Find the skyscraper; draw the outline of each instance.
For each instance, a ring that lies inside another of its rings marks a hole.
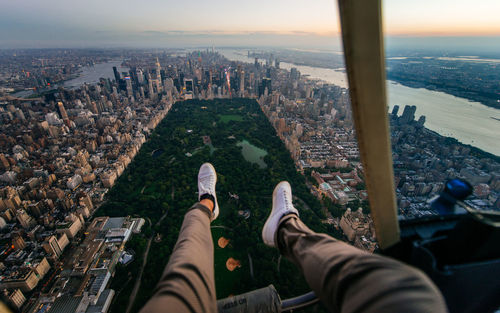
[[[62,102],[60,100],[57,104],[58,109],[60,117],[61,117],[65,124],[68,124],[69,122],[69,118]]]
[[[194,88],[193,79],[184,79],[185,89],[186,87],[186,92],[194,92]]]
[[[56,237],[55,236],[51,236],[47,238],[46,238],[44,243],[42,245],[46,252],[54,256],[56,259],[59,258],[62,253],[62,250],[59,245]]]
[[[20,250],[24,249],[26,245],[25,242],[22,237],[18,234],[14,234],[12,237],[12,244],[16,250]]]
[[[154,99],[155,98],[155,94],[153,88],[152,80],[151,77],[148,81],[148,91],[149,97],[150,99]]]
[[[253,93],[254,91],[254,79],[255,75],[252,71],[249,75],[248,86],[249,86],[248,89],[250,93]]]
[[[138,84],[142,85],[144,82],[144,77],[143,73],[141,69],[137,69],[136,72],[137,80]]]
[[[245,80],[245,72],[242,70],[240,70],[239,73],[239,88],[240,96],[242,97],[244,92]]]
[[[262,81],[261,89],[259,93],[259,95],[265,94],[263,95],[265,95],[270,94],[272,91],[272,83],[271,79],[266,77],[267,78],[263,78]],[[266,88],[267,90],[267,94],[266,93]]]
[[[156,62],[156,79],[158,80],[158,84],[160,87],[160,89],[162,85],[161,70],[161,66],[157,57]]]
[[[398,113],[399,109],[399,106],[398,105],[394,105],[393,109],[391,114],[392,114],[393,117],[396,117]]]
[[[423,114],[418,120],[418,122],[417,122],[419,126],[423,127],[425,123],[426,119],[426,118]]]
[[[128,77],[124,77],[126,84],[126,88],[128,96],[133,96],[132,82],[130,77],[126,76]]]
[[[120,79],[120,75],[118,71],[117,72],[117,67],[115,66],[114,65],[113,70],[116,82],[117,83],[119,83]]]
[[[409,106],[407,104],[404,108],[404,110],[400,120],[401,123],[408,123],[412,121],[414,121],[415,118],[416,106]]]

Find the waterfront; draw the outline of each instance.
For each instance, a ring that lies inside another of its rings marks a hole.
[[[120,74],[123,72],[128,72],[129,68],[121,67],[122,60],[113,60],[108,62],[95,64],[96,65],[82,67],[80,71],[75,78],[66,81],[62,83],[63,87],[70,89],[78,88],[85,83],[90,84],[94,84],[99,82],[100,78],[110,79],[114,79],[113,67],[116,66]],[[12,96],[19,97],[27,97],[33,94],[33,90],[23,90],[12,94]],[[59,84],[54,87],[46,90],[41,91],[46,91],[58,88],[62,84]]]
[[[314,67],[302,65],[298,65],[290,63],[284,62],[280,62],[280,68],[283,69],[289,70],[292,68],[296,68],[303,75],[307,75],[309,79],[317,80],[321,80],[327,82],[332,83],[343,88],[348,88],[348,84],[346,75],[343,69],[333,69]],[[218,51],[230,60],[251,63],[255,62],[255,58],[249,58],[244,50],[224,50]],[[266,59],[259,59],[260,62],[266,62]]]
[[[482,104],[441,92],[418,88],[411,88],[388,80],[388,93],[389,111],[396,104],[400,106],[399,114],[401,114],[403,105],[415,105],[417,108],[415,115],[417,120],[420,115],[426,116],[426,127],[442,135],[455,138],[465,144],[469,144],[496,155],[500,155],[500,146],[499,142],[500,126],[500,121],[494,118],[500,118],[500,111]]]
[[[417,119],[422,115],[426,116],[426,127],[442,135],[452,137],[465,144],[469,144],[496,155],[500,155],[500,146],[499,142],[500,126],[500,110],[488,107],[478,102],[474,102],[445,93],[421,88],[411,88],[392,81],[387,81],[387,91],[389,110],[395,105],[400,105],[400,115],[405,105],[415,105],[417,109],[415,114]],[[304,66],[281,62],[280,67],[287,69],[295,67],[303,74],[307,75],[312,79],[320,79],[344,88],[348,87],[346,75],[340,70]],[[221,50],[222,54],[231,60],[253,63],[254,58],[248,58],[245,50]]]
[[[82,67],[81,72],[76,78],[64,82],[63,86],[70,89],[79,87],[85,83],[90,84],[94,84],[99,82],[100,78],[110,79],[114,79],[113,67],[116,66],[119,73],[126,72],[128,73],[129,69],[121,66],[122,60],[113,60],[105,63],[96,64],[93,66]]]

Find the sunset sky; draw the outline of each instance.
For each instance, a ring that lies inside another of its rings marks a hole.
[[[70,1],[64,0],[0,0],[0,47],[42,47],[151,46],[161,47],[195,45],[281,45],[286,46],[319,44],[339,34],[338,11],[336,1],[330,0],[255,0],[251,1],[217,0],[193,0],[189,1],[153,0],[134,1],[102,0]],[[418,0],[384,0],[383,5],[385,31],[388,36],[500,36],[500,0]]]

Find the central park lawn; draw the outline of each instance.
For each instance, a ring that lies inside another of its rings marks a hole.
[[[292,184],[294,194],[307,203],[311,209],[300,211],[301,219],[315,231],[332,232],[320,220],[324,218],[319,201],[312,196],[305,184],[305,179],[297,170],[288,152],[255,100],[249,99],[216,100],[211,101],[192,100],[176,103],[168,114],[152,133],[137,155],[107,195],[107,201],[96,214],[114,216],[132,215],[150,219],[151,225],[147,222],[141,235],[134,235],[128,248],[137,249],[136,260],[126,267],[119,267],[113,280],[127,284],[115,298],[111,308],[111,312],[124,312],[139,266],[134,265],[141,257],[145,242],[152,236],[160,233],[161,241],[152,243],[139,290],[132,311],[137,312],[151,296],[175,245],[185,212],[197,199],[197,174],[201,163],[210,162],[216,168],[218,177],[217,190],[220,214],[211,226],[222,226],[227,228],[212,228],[215,252],[215,273],[218,298],[239,294],[273,284],[283,298],[294,296],[309,290],[302,276],[293,264],[282,257],[278,267],[279,252],[264,245],[260,236],[262,227],[270,211],[272,192],[278,181],[287,180]],[[263,168],[244,159],[241,148],[236,143],[246,139],[253,145],[268,152],[263,159],[267,166]],[[241,267],[230,273],[225,264],[229,256],[241,261]],[[217,246],[217,240],[222,235],[232,241],[224,250]],[[203,136],[209,136],[215,150],[203,144]],[[248,210],[251,216],[247,219],[238,215],[238,210]],[[250,275],[248,255],[252,256],[254,277]],[[239,200],[230,198],[229,193],[238,194]],[[151,227],[165,214],[165,218],[157,226]],[[154,150],[163,152],[154,154]]]
[[[225,123],[227,123],[231,121],[234,121],[239,122],[243,121],[243,117],[240,115],[228,114],[224,114],[226,115],[219,115],[220,120]]]

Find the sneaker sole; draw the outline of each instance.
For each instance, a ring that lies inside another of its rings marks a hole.
[[[278,187],[283,183],[285,183],[289,185],[289,183],[285,181],[281,181],[275,188],[273,192],[272,200],[272,204],[273,204],[271,212],[267,220],[266,221],[262,230],[262,237],[265,244],[272,247],[277,247],[276,243],[277,231],[279,227],[279,221],[285,214],[276,218],[278,215],[274,214],[275,210],[275,204],[276,192],[277,192],[279,188]],[[277,226],[274,232],[272,245],[271,245],[263,239],[268,236],[263,235],[269,229],[266,229],[270,226],[268,225],[275,224],[276,222]],[[295,213],[291,212],[289,212],[293,214]]]

